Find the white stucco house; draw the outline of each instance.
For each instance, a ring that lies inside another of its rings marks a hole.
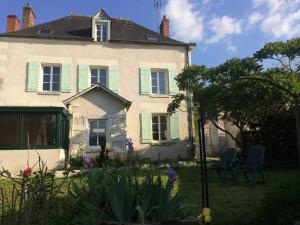
[[[0,34],[0,164],[6,168],[17,170],[25,167],[28,161],[32,164],[37,158],[37,151],[50,168],[62,167],[67,158],[77,153],[80,147],[84,148],[87,154],[95,157],[99,154],[101,144],[105,143],[107,149],[111,152],[125,153],[125,137],[133,139],[135,151],[148,158],[168,158],[187,157],[189,150],[188,140],[192,127],[187,111],[179,109],[175,114],[168,115],[167,108],[172,96],[178,93],[178,88],[174,79],[181,70],[191,62],[191,52],[195,44],[180,42],[169,37],[169,20],[164,16],[158,33],[137,24],[127,19],[112,18],[103,10],[98,11],[93,17],[85,16],[71,15],[43,24],[35,25],[35,15],[31,7],[28,5],[23,8],[22,29],[19,29],[19,19],[13,15],[7,16],[7,32]]]

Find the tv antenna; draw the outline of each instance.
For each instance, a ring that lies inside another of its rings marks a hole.
[[[154,0],[154,8],[156,8],[157,12],[157,32],[159,32],[159,17],[161,10],[161,5],[162,7],[161,0]]]

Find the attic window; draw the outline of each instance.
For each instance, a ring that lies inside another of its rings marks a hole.
[[[108,39],[108,23],[97,23],[96,26],[96,38],[97,42],[106,42]]]
[[[146,37],[147,41],[152,42],[158,42],[159,40],[158,36],[150,35],[148,35],[144,36]]]
[[[38,31],[37,34],[44,35],[51,35],[53,32],[53,30],[49,29],[42,29]]]

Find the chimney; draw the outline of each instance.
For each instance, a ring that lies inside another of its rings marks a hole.
[[[19,21],[16,15],[8,15],[7,18],[7,32],[11,32],[18,31],[19,25]]]
[[[35,24],[35,19],[36,17],[32,9],[30,4],[28,2],[27,5],[23,7],[22,24],[22,29],[28,28],[34,26]]]
[[[160,34],[164,36],[165,37],[169,37],[169,20],[166,16],[165,14],[163,17],[163,19],[160,26]]]

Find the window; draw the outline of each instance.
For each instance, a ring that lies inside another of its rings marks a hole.
[[[35,147],[44,146],[52,146],[56,144],[56,115],[34,114],[30,114],[28,115],[24,115],[23,118],[23,138],[22,142],[24,146],[37,146]]]
[[[53,32],[53,30],[49,29],[42,29],[38,31],[37,34],[44,35],[51,35]]]
[[[68,114],[64,114],[63,109],[53,109],[53,107],[44,109],[40,107],[27,108],[21,107],[16,107],[9,109],[6,107],[0,107],[0,149],[33,149],[35,148],[40,149],[67,148],[65,141],[68,136],[69,129]]]
[[[58,66],[43,66],[43,91],[51,91],[56,92],[60,91],[60,84],[61,68]]]
[[[100,24],[96,24],[96,40],[99,42],[103,42],[107,41],[108,28],[108,24],[106,23],[98,23]]]
[[[20,135],[21,121],[21,117],[17,114],[0,114],[0,146],[6,146],[10,147],[15,146],[19,146],[20,144]]]
[[[166,76],[164,71],[152,71],[151,74],[151,80],[152,94],[165,95],[166,93]]]
[[[89,120],[89,145],[92,146],[100,146],[105,145],[106,141],[106,120],[100,119],[92,119],[94,120]]]
[[[107,69],[105,68],[92,68],[91,71],[91,85],[97,84],[98,83],[106,87],[107,87]]]
[[[167,140],[167,131],[168,133],[167,124],[167,116],[165,115],[152,115],[152,139],[155,141],[163,141]]]

